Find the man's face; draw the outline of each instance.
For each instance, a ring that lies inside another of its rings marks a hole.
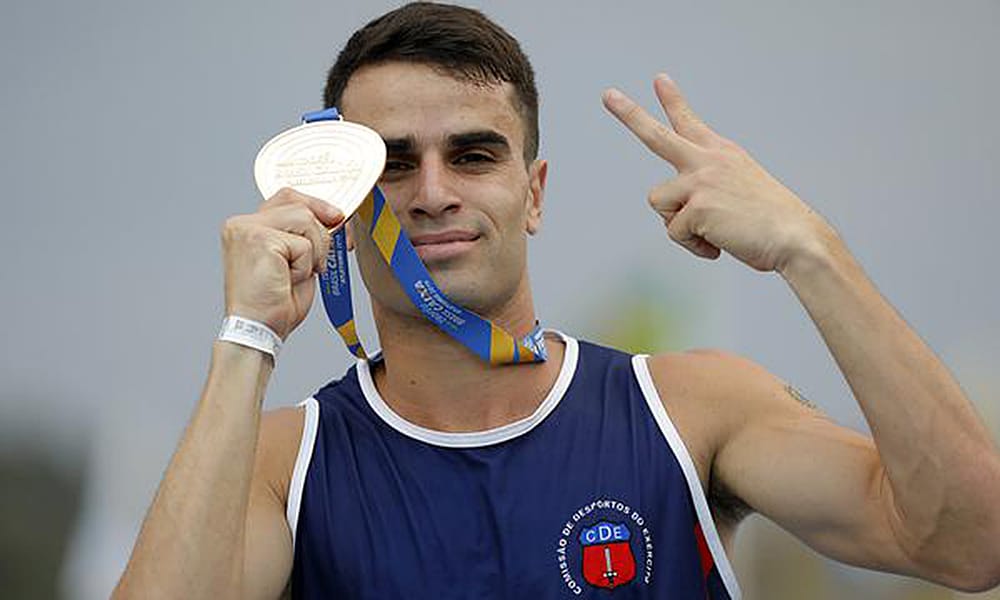
[[[513,88],[508,84],[484,85],[455,79],[422,64],[392,62],[361,68],[350,78],[339,106],[346,118],[376,130],[386,142],[388,152],[385,170],[379,184],[395,214],[436,282],[452,300],[485,316],[498,313],[517,293],[527,293],[526,236],[539,228],[546,170],[543,160],[526,166],[523,156],[524,134],[523,121],[513,102]],[[392,310],[415,313],[367,233],[352,220],[352,232],[364,281],[373,299]]]

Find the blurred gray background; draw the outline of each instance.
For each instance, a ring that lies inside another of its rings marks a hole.
[[[702,262],[672,244],[644,201],[647,189],[672,174],[600,108],[600,91],[614,84],[656,110],[650,82],[658,70],[670,72],[704,120],[739,143],[836,226],[882,290],[953,369],[995,432],[1000,431],[1000,326],[996,231],[1000,215],[1000,4],[994,0],[838,2],[518,2],[475,3],[520,39],[536,68],[541,95],[542,154],[551,161],[545,226],[532,243],[532,273],[540,317],[549,326],[644,352],[716,345],[748,356],[795,384],[841,423],[864,431],[864,421],[811,323],[779,276],[758,274],[729,259]],[[143,515],[199,394],[221,313],[220,225],[228,215],[256,209],[251,163],[261,143],[319,105],[326,70],[351,31],[396,3],[272,2],[45,1],[6,3],[0,9],[0,181],[6,187],[0,239],[0,300],[4,322],[0,345],[0,596],[106,598],[127,557]],[[755,517],[741,532],[734,562],[747,598],[953,598],[934,585],[832,565]],[[299,402],[351,362],[318,305],[286,346],[268,393],[268,407]],[[361,318],[363,337],[372,338],[371,322]]]

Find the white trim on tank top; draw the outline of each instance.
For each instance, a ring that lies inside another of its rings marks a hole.
[[[311,460],[318,428],[319,414],[318,401],[311,397],[298,404],[305,407],[304,423],[298,452],[294,466],[289,488],[286,510],[286,518],[291,534],[293,555],[294,555],[297,524],[306,476]]]
[[[562,398],[572,379],[576,369],[578,354],[578,346],[576,340],[561,332],[553,330],[545,330],[558,336],[565,344],[564,358],[557,379],[547,395],[532,414],[524,418],[493,429],[471,432],[444,432],[419,426],[405,419],[388,406],[376,388],[372,379],[368,361],[359,360],[357,367],[358,377],[364,396],[372,410],[388,425],[405,436],[436,446],[455,448],[470,448],[488,446],[504,442],[525,434],[541,423],[556,407]]]
[[[732,600],[738,600],[742,597],[739,585],[720,538],[695,466],[685,445],[669,416],[656,389],[647,364],[647,355],[637,355],[632,358],[633,369],[647,403],[663,435],[676,457],[684,475],[690,492],[699,522],[723,582]]]

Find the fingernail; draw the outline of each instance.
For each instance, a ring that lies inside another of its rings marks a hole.
[[[662,72],[658,74],[657,73],[656,79],[662,81],[666,83],[672,83],[673,81],[666,73]]]
[[[607,88],[603,94],[603,98],[606,103],[616,103],[620,101],[623,97],[621,92],[614,88]]]

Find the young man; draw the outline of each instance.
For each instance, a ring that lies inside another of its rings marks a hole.
[[[946,369],[877,292],[831,227],[738,147],[698,121],[673,82],[661,75],[653,85],[671,126],[656,120],[617,90],[605,92],[604,103],[646,146],[676,168],[679,176],[652,189],[649,199],[675,241],[700,257],[715,258],[724,250],[755,269],[780,272],[808,310],[848,381],[872,429],[874,440],[834,425],[780,380],[746,360],[720,352],[694,352],[634,358],[553,332],[546,334],[547,362],[492,367],[439,331],[412,306],[364,228],[348,222],[382,343],[382,356],[360,363],[301,406],[260,415],[260,405],[274,362],[262,351],[218,340],[203,396],[151,508],[115,597],[298,597],[594,597],[607,592],[619,597],[736,598],[740,594],[726,555],[739,520],[751,509],[769,517],[822,553],[851,564],[917,576],[965,590],[985,590],[1000,582],[1000,459],[988,433]],[[430,273],[448,297],[520,337],[535,325],[525,241],[540,225],[548,164],[537,158],[537,100],[531,68],[514,39],[474,10],[414,3],[375,20],[351,38],[330,73],[325,102],[384,137],[389,154],[380,187]],[[265,324],[284,339],[306,317],[329,245],[328,228],[341,225],[344,217],[321,201],[284,189],[251,214],[230,218],[223,231],[227,313]]]

